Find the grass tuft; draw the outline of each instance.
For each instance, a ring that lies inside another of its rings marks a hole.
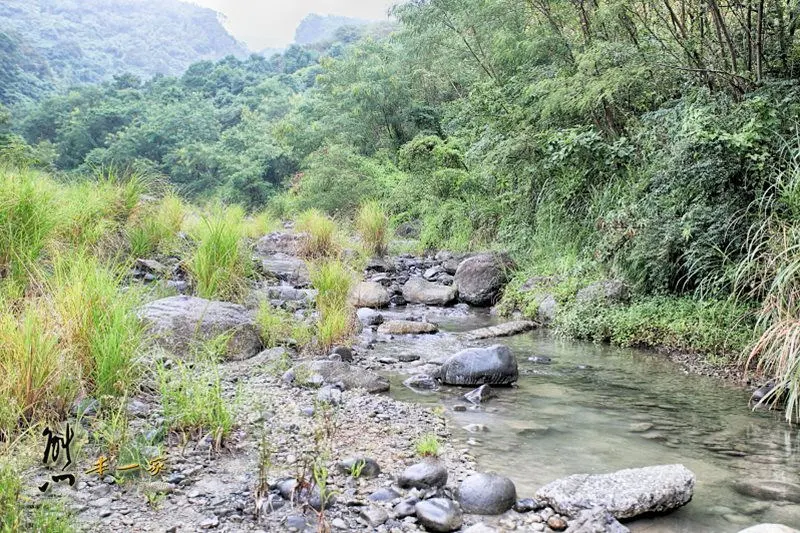
[[[388,247],[389,225],[389,220],[379,202],[375,201],[368,201],[359,208],[356,218],[356,228],[368,253],[380,257],[386,253]]]
[[[310,274],[312,285],[318,291],[317,300],[317,307],[319,314],[317,329],[317,341],[322,349],[328,349],[336,344],[344,343],[353,333],[355,326],[354,311],[347,301],[355,278],[354,274],[342,261],[332,260],[327,260],[320,263],[312,265],[310,269]]]
[[[418,455],[422,457],[438,457],[441,453],[439,440],[437,436],[429,433],[422,436],[415,442],[415,450]]]
[[[300,248],[300,255],[308,259],[315,259],[331,257],[338,255],[340,248],[336,236],[337,227],[333,219],[325,215],[320,210],[312,209],[301,213],[297,221],[298,229],[306,234]]]

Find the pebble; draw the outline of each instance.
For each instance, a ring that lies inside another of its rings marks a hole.
[[[560,517],[556,516],[551,516],[547,521],[547,526],[556,531],[564,531],[567,527],[567,522]]]

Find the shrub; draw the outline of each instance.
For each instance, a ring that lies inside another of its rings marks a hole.
[[[339,251],[339,247],[336,241],[336,225],[334,221],[320,211],[315,209],[304,211],[299,217],[297,223],[300,230],[306,234],[300,248],[300,254],[304,257],[310,259],[329,257],[336,255]]]
[[[319,318],[317,327],[318,341],[322,348],[326,349],[337,343],[343,342],[352,334],[355,324],[354,311],[348,303],[348,299],[354,280],[354,273],[341,261],[327,260],[320,263],[312,265],[310,269],[310,274],[312,285],[318,291],[317,300],[317,308],[319,312]]]
[[[360,207],[356,217],[356,226],[362,241],[368,252],[376,256],[382,256],[386,253],[389,234],[388,219],[380,203],[376,201],[368,201]]]
[[[252,263],[241,240],[242,232],[242,211],[231,208],[218,208],[210,215],[204,218],[193,228],[192,236],[196,242],[196,248],[188,262],[188,266],[195,282],[198,295],[204,298],[221,299],[236,299],[242,295],[246,289],[246,279],[252,272]]]

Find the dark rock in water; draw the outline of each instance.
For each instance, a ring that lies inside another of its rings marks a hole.
[[[446,484],[448,477],[447,471],[444,465],[439,461],[435,459],[427,459],[406,468],[398,477],[398,485],[402,488],[415,488],[425,490],[425,489],[442,487]]]
[[[463,511],[470,514],[493,515],[501,514],[513,507],[516,502],[516,492],[515,485],[509,478],[495,474],[485,473],[478,473],[470,476],[460,483],[458,494],[458,500]]]
[[[438,389],[438,384],[434,378],[426,374],[417,374],[410,377],[403,382],[404,385],[414,391],[430,391]]]
[[[348,363],[353,361],[353,352],[350,347],[342,346],[337,346],[333,348],[331,353],[339,356],[340,360]]]
[[[349,300],[350,304],[356,307],[376,308],[380,308],[388,306],[390,301],[390,296],[386,289],[379,283],[372,281],[365,281],[355,285],[349,296]]]
[[[490,254],[480,254],[466,259],[460,263],[455,274],[454,284],[459,294],[460,299],[473,306],[488,306],[493,304],[499,299],[500,293],[507,282],[511,272],[516,266],[506,254],[488,253]]]
[[[483,385],[469,392],[464,395],[464,399],[469,402],[477,405],[492,398],[496,397],[496,395],[489,385]]]
[[[629,533],[629,529],[617,521],[606,509],[598,507],[582,511],[576,516],[571,518],[567,532],[570,533]]]
[[[767,406],[771,408],[782,407],[782,401],[783,391],[777,391],[774,381],[770,381],[755,390],[752,394],[750,400],[750,405],[760,405]]]
[[[763,500],[787,501],[795,503],[800,503],[800,485],[792,483],[775,480],[747,480],[734,483],[734,489],[741,494]]]
[[[385,322],[378,327],[378,333],[385,334],[393,334],[397,335],[408,334],[430,334],[435,333],[439,330],[436,325],[431,323],[406,320],[392,320]]]
[[[593,283],[584,288],[579,290],[576,294],[576,301],[581,303],[594,302],[600,302],[609,304],[627,302],[629,295],[629,291],[627,286],[623,281],[617,280],[606,280]]]
[[[359,308],[357,311],[357,316],[360,322],[366,326],[376,326],[381,324],[385,320],[382,314],[372,309],[368,308]]]
[[[391,488],[387,487],[382,487],[374,492],[367,497],[371,501],[379,502],[384,501],[391,501],[401,496],[400,494]]]
[[[378,464],[374,459],[361,456],[356,457],[349,457],[341,461],[337,465],[342,472],[348,475],[354,476],[359,473],[358,477],[365,478],[373,478],[378,476],[381,472],[380,466]]]
[[[552,360],[550,357],[544,356],[532,356],[528,358],[528,361],[538,364],[542,364],[544,365],[551,364]]]
[[[598,507],[606,508],[616,519],[632,518],[643,514],[665,512],[679,507],[689,502],[692,498],[695,481],[695,475],[682,465],[674,464],[621,470],[610,474],[591,475],[587,474],[573,475],[550,483],[537,491],[536,497],[546,503],[560,514],[574,517],[583,510]]]
[[[226,359],[239,360],[250,358],[260,352],[262,347],[261,339],[252,315],[243,306],[226,302],[214,301],[188,296],[174,296],[157,300],[144,306],[139,310],[138,315],[155,341],[178,357],[186,355],[194,345],[217,338],[223,334],[231,334],[226,347]]]
[[[416,504],[415,508],[417,518],[422,526],[428,531],[441,532],[447,532],[454,531],[460,528],[463,520],[462,516],[462,512],[454,502],[445,498],[434,498],[422,501]]]
[[[476,386],[484,384],[497,385],[510,385],[518,380],[518,368],[516,359],[508,347],[501,345],[494,345],[486,348],[470,348],[457,353],[447,359],[440,369],[438,377],[443,383],[453,385],[471,385]]]
[[[467,337],[472,340],[476,340],[515,335],[531,330],[538,326],[535,322],[524,320],[517,320],[483,328],[476,330],[467,333]]]
[[[410,278],[403,286],[402,292],[404,300],[411,303],[438,306],[443,306],[455,301],[457,295],[457,291],[454,287],[436,284],[421,278]]]
[[[513,508],[516,512],[521,513],[526,513],[536,511],[543,508],[545,505],[541,503],[535,499],[531,498],[524,498],[519,500],[514,504]]]

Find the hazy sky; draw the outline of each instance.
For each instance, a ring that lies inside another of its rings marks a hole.
[[[225,26],[237,39],[246,43],[251,50],[260,50],[267,47],[282,47],[292,42],[295,30],[300,21],[309,13],[332,14],[375,20],[386,19],[387,9],[398,0],[187,0],[193,3],[211,8],[224,14],[226,18]]]

